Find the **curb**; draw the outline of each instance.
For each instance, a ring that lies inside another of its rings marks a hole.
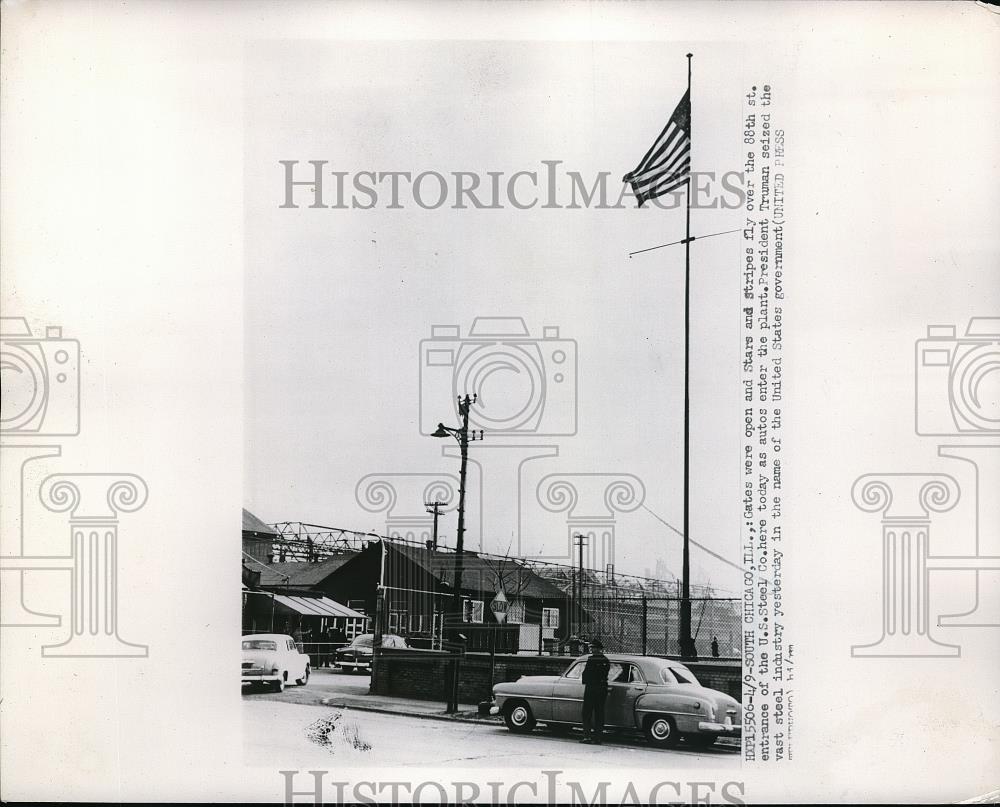
[[[322,704],[329,707],[399,716],[405,716],[447,722],[458,722],[472,724],[501,726],[502,724],[499,718],[485,718],[461,716],[452,716],[442,713],[407,712],[380,706],[357,704],[337,703],[335,697],[321,699]],[[741,746],[740,742],[735,742],[729,738],[724,738],[723,742],[718,743],[718,748],[739,750]]]
[[[483,725],[500,725],[499,719],[473,717],[458,715],[453,716],[441,713],[408,712],[381,706],[338,702],[336,697],[320,699],[324,706],[392,715],[413,717],[448,722],[458,722]]]

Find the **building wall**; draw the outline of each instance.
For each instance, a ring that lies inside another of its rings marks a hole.
[[[336,570],[316,587],[332,599],[350,607],[352,601],[364,601],[364,607],[357,610],[363,610],[373,621],[376,613],[376,598],[381,566],[381,554],[377,544],[372,544],[352,559]]]
[[[394,651],[393,655],[380,657],[373,679],[374,694],[430,700],[447,701],[451,661],[448,654],[435,651]],[[494,682],[515,681],[523,675],[557,675],[562,673],[575,658],[568,656],[541,656],[503,655],[497,654]],[[459,697],[460,703],[477,703],[491,696],[490,673],[490,655],[485,653],[467,653],[461,662]],[[703,685],[727,693],[738,700],[742,699],[741,666],[739,662],[706,661],[684,663],[696,674]]]
[[[272,546],[273,536],[263,535],[259,533],[251,532],[242,532],[242,551],[251,556],[261,563],[267,564],[272,550]]]

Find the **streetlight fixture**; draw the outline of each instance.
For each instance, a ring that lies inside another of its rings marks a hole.
[[[452,437],[459,442],[461,459],[458,510],[458,521],[456,543],[456,551],[454,603],[458,621],[462,621],[461,589],[462,585],[463,565],[465,498],[468,451],[469,442],[483,439],[484,434],[482,430],[478,430],[478,438],[476,430],[469,430],[469,415],[471,407],[477,400],[477,394],[470,395],[458,396],[458,409],[461,420],[461,426],[457,428],[449,427],[440,422],[437,429],[431,436],[438,438]]]

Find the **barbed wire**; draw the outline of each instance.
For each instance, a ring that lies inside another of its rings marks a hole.
[[[380,540],[427,550],[427,542],[395,535],[385,535],[375,532],[298,522],[285,521],[272,524],[276,532],[273,538],[257,538],[272,544],[271,557],[278,556],[285,562],[319,562],[347,551],[362,551],[369,542]],[[632,589],[664,595],[666,588],[679,585],[678,579],[665,580],[618,572],[601,571],[583,567],[584,588],[597,587],[624,590]],[[578,566],[543,559],[465,550],[463,555],[471,555],[497,563],[514,563],[533,572],[554,585],[553,579],[563,576],[568,584],[581,572]],[[727,589],[697,584],[691,586],[693,597],[709,598],[716,592],[733,596]],[[438,544],[437,553],[454,553],[454,548]]]

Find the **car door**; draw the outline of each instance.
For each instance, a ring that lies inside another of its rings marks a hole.
[[[635,727],[634,711],[635,701],[646,690],[646,683],[639,668],[635,665],[630,663],[620,663],[621,671],[613,680],[609,680],[609,692],[605,707],[605,725],[620,727]]]
[[[572,665],[554,684],[551,697],[552,713],[552,721],[581,724],[584,689],[582,681],[582,673],[586,661],[581,660]]]

